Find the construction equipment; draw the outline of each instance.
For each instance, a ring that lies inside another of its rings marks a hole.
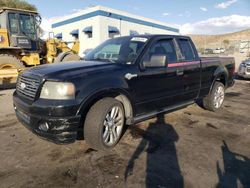
[[[72,48],[70,48],[68,47],[68,43],[60,39],[58,39],[54,37],[49,37],[46,41],[46,48],[45,52],[46,52],[45,58],[47,62],[47,63],[62,62],[67,61],[80,60],[80,57],[77,55],[79,51],[80,43],[78,39],[77,38],[74,42],[73,40],[73,44]]]
[[[78,39],[75,40],[72,48],[69,48],[66,42],[56,38],[50,38],[45,41],[41,40],[40,36],[42,32],[41,28],[39,26],[41,22],[41,18],[39,14],[34,11],[10,8],[0,8],[0,88],[7,88],[15,85],[18,73],[28,67],[40,65],[40,64],[74,60],[78,60],[81,58],[77,55],[79,50],[79,43]]]

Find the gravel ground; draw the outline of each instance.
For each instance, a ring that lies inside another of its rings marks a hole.
[[[141,123],[128,129],[120,142],[113,150],[107,152],[91,150],[82,140],[69,145],[56,145],[39,138],[22,126],[16,119],[12,105],[12,90],[0,90],[0,187],[134,187],[199,187],[250,187],[250,82],[243,80],[237,80],[235,86],[227,91],[225,102],[223,107],[220,111],[215,113],[204,110],[195,104],[184,109],[156,118]]]

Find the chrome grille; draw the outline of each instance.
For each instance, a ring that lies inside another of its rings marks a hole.
[[[17,93],[23,95],[25,97],[33,100],[35,98],[40,82],[38,78],[27,76],[22,75],[18,77],[17,86],[16,84]]]
[[[250,67],[247,67],[246,70],[246,72],[250,73]]]

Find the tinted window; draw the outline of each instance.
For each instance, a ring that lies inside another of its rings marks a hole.
[[[20,30],[26,35],[35,40],[36,38],[35,22],[35,20],[33,16],[24,14],[20,14],[19,16],[20,20]]]
[[[26,33],[30,34],[34,34],[35,32],[35,21],[33,16],[22,14],[20,14],[20,22],[21,30]]]
[[[9,22],[10,32],[13,33],[18,33],[18,29],[19,27],[18,26],[19,24],[16,14],[12,13],[9,13],[8,17],[9,15]]]
[[[180,39],[178,42],[183,58],[188,61],[191,61],[195,59],[195,57],[190,43],[189,40],[185,39]]]
[[[177,61],[177,57],[176,52],[174,46],[173,40],[171,39],[167,39],[169,40],[161,40],[157,42],[151,46],[147,56],[144,58],[146,58],[145,61],[149,61],[151,59],[152,55],[166,55],[167,57],[168,63],[175,62]]]

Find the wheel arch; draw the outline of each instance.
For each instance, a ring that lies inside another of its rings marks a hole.
[[[110,97],[115,99],[121,102],[124,108],[126,121],[127,124],[132,124],[133,115],[134,113],[134,107],[132,101],[132,99],[128,92],[123,89],[112,88],[114,89],[102,90],[98,91],[94,93],[93,93],[83,101],[82,102],[80,107],[77,112],[77,115],[82,115],[82,121],[84,122],[86,115],[93,104],[94,104],[99,100],[106,97]]]
[[[214,73],[213,78],[212,85],[210,87],[210,91],[211,91],[213,87],[215,82],[218,81],[222,83],[225,87],[226,89],[228,82],[227,84],[228,72],[225,67],[221,68],[223,67],[218,67]]]

